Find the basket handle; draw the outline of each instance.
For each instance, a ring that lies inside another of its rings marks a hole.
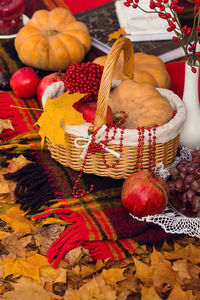
[[[107,57],[102,76],[99,91],[98,93],[97,106],[94,122],[89,126],[89,132],[92,133],[105,124],[107,120],[107,110],[108,102],[112,81],[114,71],[116,63],[119,57],[120,52],[124,49],[124,75],[130,79],[133,79],[134,69],[134,53],[133,46],[129,38],[121,37],[116,40],[111,49]]]

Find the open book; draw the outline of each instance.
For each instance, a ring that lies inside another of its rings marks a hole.
[[[116,2],[110,2],[106,4],[83,12],[75,15],[78,20],[84,22],[88,26],[91,38],[92,38],[92,45],[106,54],[109,52],[111,47],[115,40],[109,41],[107,36],[120,28],[121,28],[116,11]],[[149,39],[147,40],[137,41],[133,41],[134,51],[137,52],[143,52],[154,55],[158,56],[165,62],[167,62],[183,57],[184,53],[181,47],[170,39],[160,40],[161,39],[155,40]],[[132,40],[131,36],[126,36],[128,37]]]

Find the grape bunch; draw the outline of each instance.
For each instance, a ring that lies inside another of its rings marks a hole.
[[[175,166],[173,166],[170,170],[171,175],[167,183],[170,191],[170,197],[172,200],[172,205],[176,200],[178,201],[183,213],[187,215],[197,216],[200,217],[200,150],[192,150],[192,160],[188,161],[183,159]]]

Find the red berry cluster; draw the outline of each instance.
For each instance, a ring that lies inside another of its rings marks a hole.
[[[199,62],[200,52],[196,51],[197,41],[199,42],[200,27],[198,22],[200,9],[200,0],[192,0],[194,7],[194,18],[192,27],[186,26],[181,27],[178,15],[183,12],[184,6],[179,6],[179,0],[149,0],[149,7],[155,13],[157,13],[160,18],[164,19],[168,22],[168,26],[167,31],[170,32],[174,31],[175,35],[172,38],[174,42],[178,42],[183,48],[186,55],[191,66],[194,65],[196,60]],[[139,6],[139,0],[125,0],[124,5],[128,7],[131,6],[134,8],[139,8],[144,12],[151,13],[152,11],[148,11]],[[192,70],[195,74],[196,69],[192,66]]]
[[[85,63],[81,63],[71,64],[68,68],[63,76],[62,80],[63,80],[65,87],[66,90],[71,94],[77,92],[83,93],[87,93],[87,94],[82,100],[82,102],[85,102],[96,101],[97,99],[98,92],[102,75],[103,70],[103,66],[101,66],[92,62],[87,62]]]

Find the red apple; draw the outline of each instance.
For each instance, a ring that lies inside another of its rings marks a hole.
[[[45,90],[48,86],[55,82],[63,80],[62,79],[63,73],[59,72],[55,72],[45,76],[41,79],[39,84],[38,84],[36,93],[37,95],[38,100],[41,106],[42,106],[42,97]]]
[[[166,208],[168,201],[169,194],[169,190],[166,182],[159,176],[149,171],[145,170],[143,171],[139,171],[127,178],[124,182],[122,186],[121,195],[121,200],[123,205],[129,212],[138,217],[143,217],[149,215],[159,214]]]
[[[88,102],[88,103],[81,104],[83,105],[79,108],[79,110],[82,114],[83,117],[85,121],[92,123],[93,123],[95,116],[96,112],[97,102]],[[109,124],[112,123],[113,119],[113,115],[112,110],[109,105],[107,109],[107,123],[105,124]]]
[[[16,95],[17,96],[21,98],[29,98],[33,97],[36,93],[36,90],[40,80],[38,76],[34,70],[32,68],[28,67],[24,67],[19,69],[11,76],[10,81],[10,86]]]

